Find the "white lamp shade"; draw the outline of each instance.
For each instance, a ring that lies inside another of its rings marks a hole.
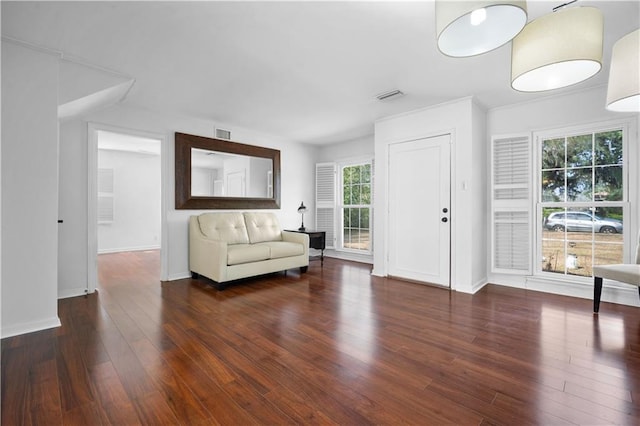
[[[505,44],[521,31],[527,21],[526,1],[455,1],[439,0],[435,4],[438,48],[443,54],[454,57],[466,57],[482,54],[497,48]]]
[[[629,112],[640,112],[640,28],[618,40],[614,45],[612,55],[607,94],[607,109],[614,111]]]
[[[526,92],[535,92],[555,89],[575,84],[585,80],[598,73],[602,65],[603,15],[596,7],[574,7],[547,14],[531,22],[512,40],[512,87],[516,90]]]

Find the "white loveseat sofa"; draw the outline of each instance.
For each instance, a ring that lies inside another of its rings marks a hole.
[[[226,287],[226,283],[238,279],[300,267],[302,273],[306,272],[309,262],[309,237],[305,234],[281,230],[277,217],[271,212],[227,212],[223,213],[206,213],[190,217],[189,248],[189,261],[192,277],[197,279],[200,274],[216,282],[219,289]]]

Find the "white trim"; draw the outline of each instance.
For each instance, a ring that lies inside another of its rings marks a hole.
[[[2,35],[0,39],[4,42],[11,43],[37,52],[46,54],[58,57],[59,59],[63,59],[63,52],[59,50],[26,41],[13,37]]]
[[[369,264],[373,265],[373,256],[370,254],[363,254],[352,252],[341,251],[330,249],[324,251],[324,257],[336,258],[337,259],[352,261]]]
[[[486,285],[490,283],[486,279],[482,279],[472,284],[471,290],[471,294],[475,294],[476,293],[486,286]]]
[[[98,131],[103,128],[93,123],[88,123],[88,142],[87,157],[88,171],[87,176],[88,182],[87,205],[87,215],[88,219],[87,226],[88,239],[87,244],[87,284],[86,293],[93,293],[97,286],[97,270],[98,224],[97,215],[98,193],[97,189],[98,157]]]
[[[7,42],[42,53],[58,57],[62,61],[68,62],[80,65],[117,76],[129,80],[135,80],[133,76],[99,65],[95,64],[83,58],[68,54],[61,50],[43,45],[27,41],[10,36],[2,35],[2,41]],[[123,100],[129,92],[133,84],[130,85],[123,97]]]
[[[593,282],[589,285],[563,280],[532,276],[525,278],[525,289],[530,290],[586,299],[593,300]],[[624,287],[606,279],[604,282],[601,301],[622,304],[630,306],[640,306],[640,299],[638,293],[638,287],[630,285]]]
[[[577,84],[565,89],[561,91],[549,91],[548,95],[524,100],[503,105],[496,106],[488,109],[487,112],[490,112],[504,110],[509,110],[516,107],[530,105],[550,101],[556,99],[561,99],[571,95],[585,93],[591,91],[600,90],[608,85],[605,83],[585,88]],[[604,105],[604,98],[603,103]]]
[[[72,288],[70,289],[59,289],[58,292],[58,300],[68,298],[74,297],[83,296],[87,294],[87,288]]]
[[[335,162],[336,168],[336,185],[334,233],[336,241],[334,251],[342,253],[347,260],[349,255],[361,255],[373,257],[373,232],[374,200],[374,177],[375,175],[374,156],[368,154],[367,156],[355,157],[348,159],[340,160]],[[343,233],[344,213],[345,208],[369,208],[369,248],[366,250],[353,249],[344,247],[344,237]],[[345,167],[361,166],[370,164],[370,196],[371,202],[368,204],[359,204],[343,205],[344,198],[343,171]]]
[[[473,104],[480,105],[477,101],[473,96],[467,96],[459,98],[453,100],[447,101],[413,110],[406,112],[404,112],[389,116],[386,116],[375,121],[374,123],[380,123],[398,118],[403,117],[419,114],[423,112],[435,109],[439,109],[446,106],[452,105],[456,105],[462,101],[470,100]],[[398,141],[399,142],[408,142],[413,140],[425,138],[423,137],[412,138],[408,140]],[[395,143],[393,142],[386,142],[389,143]],[[439,136],[438,134],[433,136]]]
[[[106,249],[98,250],[98,254],[108,254],[126,252],[144,251],[157,250],[161,249],[161,245],[152,245],[148,246],[125,247]]]
[[[88,122],[88,203],[87,209],[88,213],[88,270],[87,293],[93,293],[97,285],[98,226],[97,219],[97,180],[98,158],[98,142],[97,131],[104,131],[124,134],[158,140],[160,144],[161,168],[161,209],[160,280],[167,280],[168,262],[168,238],[167,207],[169,186],[167,181],[170,171],[168,159],[168,142],[165,134],[131,129],[100,123]]]
[[[541,249],[543,228],[542,224],[541,209],[551,205],[561,207],[591,207],[595,206],[608,207],[618,207],[622,208],[624,220],[623,249],[623,263],[632,257],[635,241],[630,235],[636,235],[638,224],[633,211],[638,209],[636,195],[632,190],[634,179],[633,174],[640,164],[634,164],[637,159],[637,153],[633,147],[637,142],[637,134],[634,121],[628,118],[626,119],[608,120],[599,122],[574,125],[549,129],[532,131],[532,136],[534,152],[532,160],[533,182],[534,187],[532,205],[535,240],[533,242],[532,264],[534,276],[543,279],[550,273],[545,273],[542,269]],[[542,202],[541,197],[541,144],[543,140],[555,138],[564,138],[576,135],[588,133],[593,134],[622,129],[623,135],[623,179],[624,197],[622,201],[608,202],[593,201],[585,202]],[[573,277],[563,274],[557,274],[565,279],[564,283],[572,281],[580,283],[580,277]]]
[[[14,325],[2,328],[2,339],[10,337],[42,330],[53,328],[60,327],[61,325],[60,319],[56,316],[51,318],[32,322],[28,322]]]
[[[192,272],[189,271],[185,272],[175,273],[170,275],[165,279],[162,280],[165,281],[172,281],[191,278],[191,273]]]
[[[344,167],[346,166],[361,165],[364,163],[371,163],[375,160],[373,155],[363,155],[361,156],[357,156],[340,159],[333,162],[338,165]],[[332,164],[330,162],[326,164]]]

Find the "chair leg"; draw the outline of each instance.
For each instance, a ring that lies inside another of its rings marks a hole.
[[[603,278],[601,277],[594,277],[594,296],[593,307],[594,313],[598,313],[599,312],[599,308],[601,296],[603,282]]]

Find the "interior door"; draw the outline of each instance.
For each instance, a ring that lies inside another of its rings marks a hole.
[[[231,197],[242,197],[246,196],[245,185],[245,171],[240,171],[236,172],[232,172],[227,174],[227,192],[226,196]]]
[[[389,148],[389,230],[388,275],[449,287],[450,280],[450,136],[450,134],[393,144]]]

